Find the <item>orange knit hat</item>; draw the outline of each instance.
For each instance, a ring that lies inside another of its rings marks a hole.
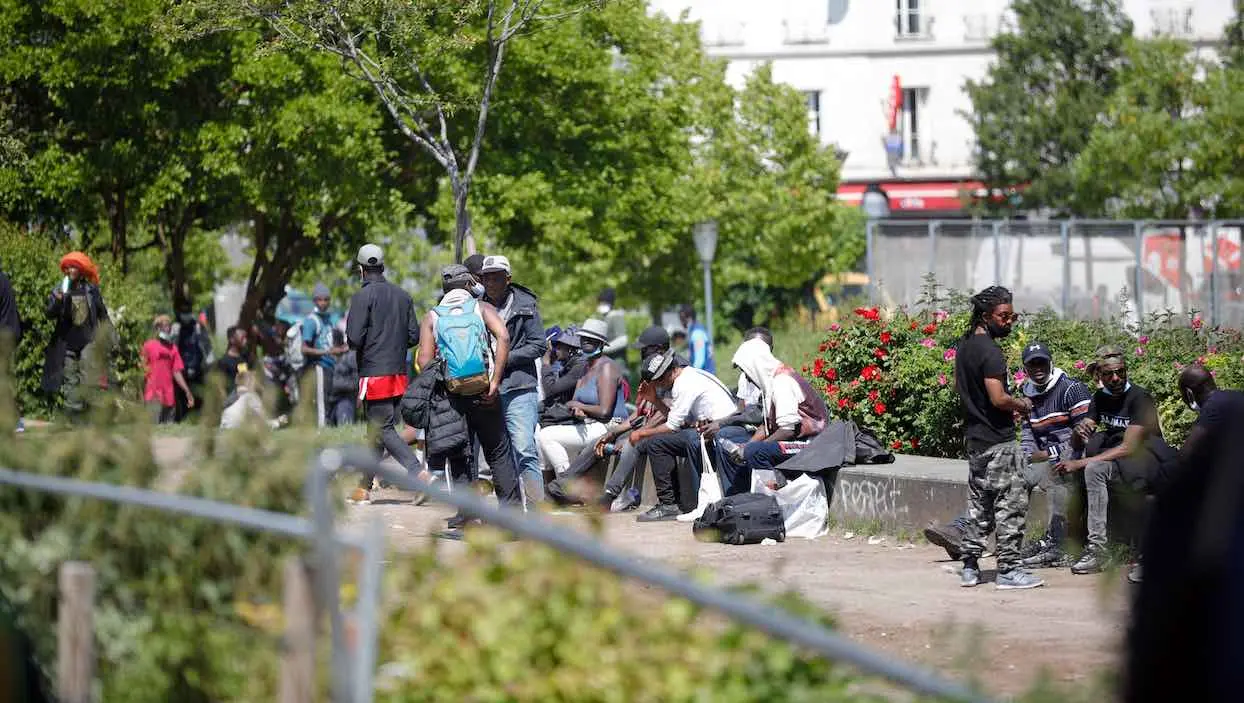
[[[63,273],[68,267],[72,266],[78,268],[90,283],[98,286],[100,280],[98,269],[92,260],[84,253],[79,251],[75,251],[64,255],[60,261],[60,268]]]

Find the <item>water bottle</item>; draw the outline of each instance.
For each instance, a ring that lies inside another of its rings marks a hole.
[[[722,437],[718,437],[717,442],[720,448],[736,463],[742,463],[744,459],[743,447],[736,443]]]
[[[619,453],[618,446],[614,443],[608,443],[603,446],[602,454],[607,457]]]

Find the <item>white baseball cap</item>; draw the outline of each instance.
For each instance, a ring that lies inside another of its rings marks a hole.
[[[367,266],[378,266],[383,265],[383,250],[377,245],[369,243],[362,246],[359,250],[357,257],[357,262],[362,265]]]
[[[481,267],[481,273],[487,273],[503,271],[508,274],[512,274],[512,270],[511,265],[507,257],[500,255],[490,255],[486,256]]]

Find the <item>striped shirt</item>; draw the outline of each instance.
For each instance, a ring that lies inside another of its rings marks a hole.
[[[1031,381],[1024,384],[1023,393],[1033,404],[1033,411],[1021,424],[1021,447],[1027,457],[1038,451],[1048,452],[1053,460],[1072,457],[1071,437],[1073,427],[1087,417],[1092,396],[1088,388],[1082,383],[1068,377],[1059,369],[1055,369],[1044,391],[1039,392]]]

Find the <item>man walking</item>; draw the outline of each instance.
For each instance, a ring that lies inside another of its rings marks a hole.
[[[512,268],[507,256],[489,255],[484,258],[480,271],[485,292],[484,299],[495,308],[506,325],[509,338],[509,354],[502,371],[500,390],[501,405],[511,445],[517,459],[518,473],[528,506],[542,500],[544,496],[542,469],[536,442],[536,428],[540,411],[537,366],[544,355],[547,347],[536,295],[531,290],[512,281]]]
[[[337,355],[347,351],[347,347],[337,347],[332,344],[332,320],[329,311],[331,296],[329,289],[322,283],[316,283],[312,294],[315,310],[307,316],[301,325],[302,339],[302,352],[307,362],[307,369],[314,377],[316,420],[319,428],[330,424],[332,377]]]
[[[697,321],[694,307],[688,304],[680,306],[679,315],[680,322],[687,331],[688,354],[692,367],[712,374],[716,373],[715,362],[712,341],[705,326]]]
[[[467,360],[440,347],[442,343],[451,343],[456,338],[449,329],[468,330],[479,327],[479,333],[489,338],[480,343],[480,351],[486,358],[482,360],[487,376],[487,389],[470,389],[464,384],[455,391],[451,382],[452,370],[447,368],[441,372],[448,379],[437,383],[443,383],[451,405],[465,420],[470,433],[480,444],[491,469],[495,494],[502,504],[518,505],[521,500],[518,477],[500,403],[501,370],[509,355],[509,334],[503,321],[491,304],[476,300],[469,291],[474,281],[467,268],[461,265],[449,265],[442,270],[442,285],[444,294],[437,307],[427,312],[422,320],[417,359],[420,368],[424,369],[438,357],[453,359],[456,364]],[[450,471],[464,472],[467,462],[448,462]],[[450,522],[450,528],[455,529],[465,524],[465,519],[460,518]],[[442,314],[446,316],[445,334],[439,333]],[[470,324],[461,324],[460,319],[465,317]],[[473,345],[465,344],[464,349],[473,349]]]
[[[417,457],[396,430],[399,404],[408,384],[407,350],[419,344],[419,324],[410,296],[398,286],[387,281],[384,275],[383,252],[379,246],[369,243],[360,248],[357,258],[362,284],[362,289],[352,297],[348,313],[347,330],[347,343],[357,353],[359,379],[359,397],[363,402],[378,457],[386,451],[409,472],[416,472],[419,464]],[[367,472],[352,495],[352,501],[368,502],[374,475]]]
[[[971,297],[973,309],[969,325],[958,346],[955,362],[955,382],[965,415],[964,431],[969,463],[968,523],[965,537],[961,586],[970,587],[979,584],[980,572],[979,561],[989,532],[996,531],[997,575],[995,585],[997,589],[1026,589],[1042,586],[1044,582],[1019,568],[1020,550],[1028,505],[1028,493],[1024,477],[1027,460],[1015,437],[1013,414],[1028,415],[1032,409],[1031,400],[1009,396],[1007,388],[1007,369],[1004,355],[995,340],[1009,336],[1015,318],[1010,290],[994,285]]]

